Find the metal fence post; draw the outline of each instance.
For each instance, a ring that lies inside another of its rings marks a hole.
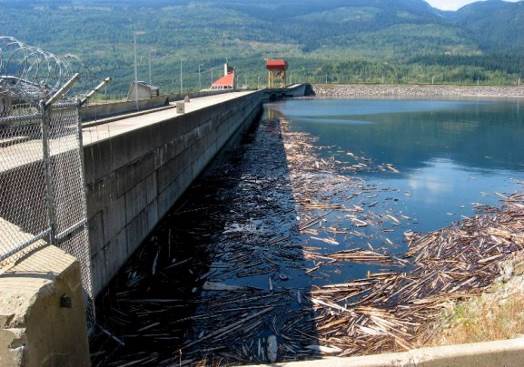
[[[55,245],[56,245],[56,238],[57,224],[55,206],[54,190],[52,183],[51,161],[50,152],[50,126],[51,122],[50,113],[51,105],[46,105],[45,101],[41,101],[39,107],[41,118],[42,146],[43,160],[44,166],[45,194],[46,206],[50,231],[49,238],[49,243]]]

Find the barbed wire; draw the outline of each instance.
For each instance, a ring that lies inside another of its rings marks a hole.
[[[35,103],[43,99],[46,99],[60,88],[66,82],[73,76],[72,65],[80,60],[76,56],[69,54],[61,57],[37,47],[28,45],[11,36],[0,36],[0,97],[7,97],[19,103]]]

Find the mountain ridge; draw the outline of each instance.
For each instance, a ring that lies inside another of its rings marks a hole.
[[[263,75],[262,60],[267,57],[286,57],[304,80],[332,75],[332,81],[403,82],[436,80],[444,82],[474,81],[508,82],[523,74],[520,62],[524,54],[524,2],[512,3],[495,0],[470,4],[454,12],[440,11],[422,0],[283,0],[265,3],[253,0],[136,0],[131,2],[122,0],[0,0],[0,10],[4,15],[0,20],[0,34],[15,36],[25,42],[46,48],[58,53],[76,53],[89,66],[92,79],[110,75],[115,77],[115,89],[124,90],[127,84],[116,79],[130,78],[132,71],[132,31],[138,29],[147,31],[146,35],[139,37],[139,67],[143,75],[147,68],[148,50],[155,49],[154,69],[160,83],[166,88],[176,89],[179,59],[187,63],[188,85],[196,86],[195,64],[200,63],[207,69],[217,66],[227,58],[246,76],[245,84],[253,85]]]

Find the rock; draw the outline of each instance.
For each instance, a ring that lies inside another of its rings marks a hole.
[[[268,359],[270,363],[274,363],[277,361],[278,357],[278,344],[277,339],[275,335],[272,335],[268,337],[267,342],[267,353]]]
[[[307,349],[322,353],[323,354],[333,354],[342,352],[342,349],[341,349],[337,347],[332,347],[317,345],[310,345],[305,348]]]

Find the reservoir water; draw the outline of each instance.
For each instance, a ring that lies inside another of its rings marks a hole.
[[[380,232],[375,228],[367,228],[368,236],[360,240],[356,238],[339,238],[344,247],[364,247],[368,244],[402,256],[406,249],[403,239],[404,231],[427,232],[432,231],[474,214],[479,205],[498,205],[504,195],[524,190],[524,103],[519,100],[425,100],[371,99],[367,100],[349,99],[303,99],[286,101],[268,106],[269,111],[277,112],[287,119],[291,131],[308,133],[316,139],[316,145],[323,148],[319,153],[325,158],[332,158],[346,165],[363,162],[367,167],[357,173],[349,172],[348,175],[361,177],[373,189],[373,194],[357,198],[355,203],[365,208],[371,205],[376,213],[391,213],[400,223],[391,218],[389,225],[396,230],[388,231],[387,218]],[[329,282],[345,281],[349,278],[359,278],[369,270],[368,266],[352,266],[350,274],[331,274]]]

